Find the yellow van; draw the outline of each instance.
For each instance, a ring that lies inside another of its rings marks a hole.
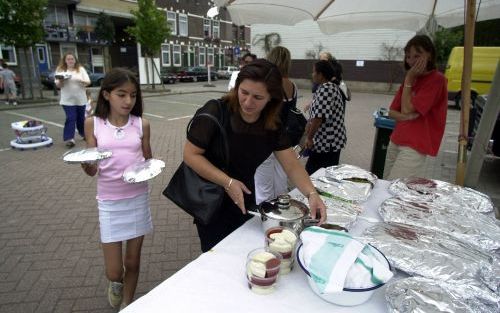
[[[474,99],[478,95],[487,94],[489,93],[495,71],[497,66],[497,63],[500,59],[500,47],[474,47],[473,50],[472,71],[471,78],[471,95]],[[448,61],[445,72],[445,75],[448,80],[448,96],[449,100],[454,100],[457,108],[460,108],[461,88],[461,83],[463,67],[463,47],[454,47],[451,52]]]

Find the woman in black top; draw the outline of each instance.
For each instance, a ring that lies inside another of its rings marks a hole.
[[[283,99],[282,76],[275,65],[265,60],[260,59],[242,68],[236,81],[235,88],[222,98],[222,109],[229,111],[229,118],[225,126],[228,138],[230,160],[229,167],[225,173],[209,161],[204,155],[205,150],[214,143],[218,134],[217,126],[209,119],[196,119],[191,126],[184,149],[184,162],[201,176],[225,188],[226,192],[221,209],[208,225],[196,224],[201,242],[202,251],[207,251],[250,218],[247,214],[247,209],[255,205],[254,190],[254,176],[256,168],[273,152],[291,180],[303,194],[308,197],[312,216],[320,215],[320,224],[326,220],[326,209],[303,167],[297,159],[281,126],[279,116]],[[218,101],[213,100],[206,103],[197,113],[209,113],[220,117],[221,109]]]

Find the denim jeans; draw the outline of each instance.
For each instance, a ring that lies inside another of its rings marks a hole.
[[[78,106],[80,105],[70,106],[62,105],[66,115],[66,119],[64,127],[63,136],[63,140],[66,141],[74,138],[75,132],[75,124],[80,136],[84,137],[84,130],[85,110],[85,106]]]

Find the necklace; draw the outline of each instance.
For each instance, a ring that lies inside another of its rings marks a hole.
[[[120,127],[116,127],[114,133],[114,137],[117,139],[123,139],[125,136],[125,131],[124,129]]]
[[[124,127],[126,126],[126,125],[122,127],[118,127],[113,125],[108,119],[106,122],[115,129],[113,133],[114,138],[119,139],[119,140],[124,138],[126,134]]]

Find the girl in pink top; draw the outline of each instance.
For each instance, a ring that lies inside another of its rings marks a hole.
[[[89,176],[98,175],[97,188],[97,196],[101,239],[105,263],[106,275],[110,282],[108,288],[108,300],[112,307],[124,307],[132,302],[138,280],[141,251],[144,235],[152,231],[152,226],[147,183],[130,184],[123,182],[122,175],[125,169],[132,164],[152,158],[152,153],[150,143],[150,123],[141,117],[143,112],[143,103],[139,84],[137,79],[133,73],[125,69],[115,68],[105,76],[98,98],[94,116],[86,119],[85,124],[85,136],[88,148],[95,147],[103,148],[112,151],[111,158],[103,160],[96,164],[85,163],[81,166]],[[125,256],[122,255],[122,241],[126,241]]]

